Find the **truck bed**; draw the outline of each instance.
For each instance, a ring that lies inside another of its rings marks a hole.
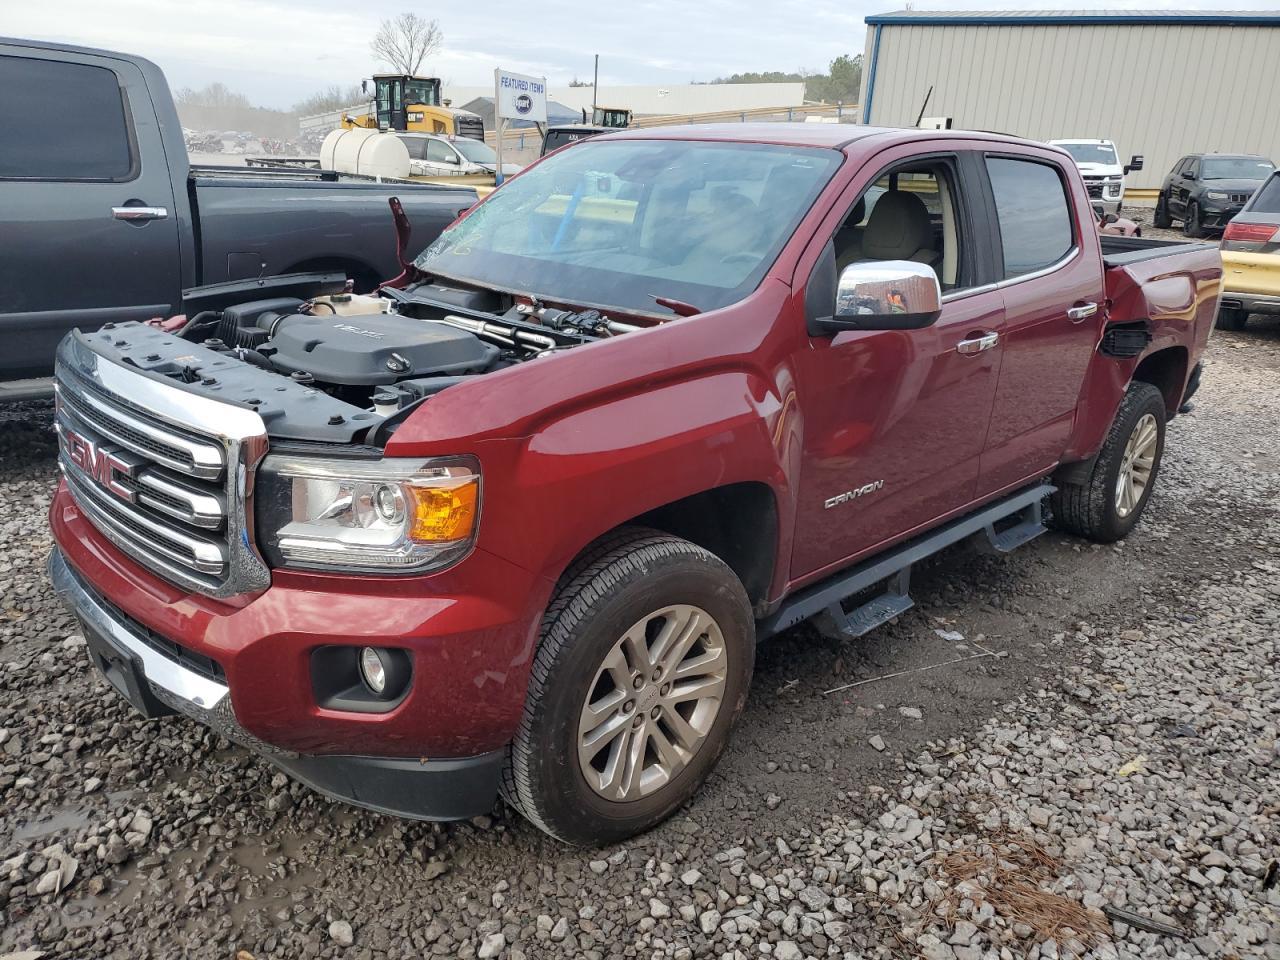
[[[1166,240],[1143,237],[1131,237],[1103,234],[1100,238],[1104,264],[1108,269],[1130,266],[1134,264],[1200,248],[1217,251],[1216,245],[1199,241]]]

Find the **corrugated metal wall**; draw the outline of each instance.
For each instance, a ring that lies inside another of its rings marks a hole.
[[[1123,159],[1138,152],[1146,157],[1145,170],[1128,178],[1128,187],[1157,188],[1174,162],[1187,153],[1207,151],[1258,153],[1280,163],[1280,27],[1152,24],[1009,26],[925,24],[882,25],[869,122],[886,126],[913,126],[930,85],[935,86],[925,116],[951,116],[957,128],[995,130],[1041,140],[1080,137],[1114,139]],[[869,26],[865,62],[870,64],[875,54],[876,26]],[[871,70],[866,70],[862,94],[866,104]]]

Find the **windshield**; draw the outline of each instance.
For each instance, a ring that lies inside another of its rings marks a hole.
[[[1115,151],[1112,145],[1103,143],[1077,143],[1068,142],[1056,144],[1068,152],[1077,163],[1089,163],[1114,166],[1118,163]]]
[[[451,142],[453,146],[467,160],[474,163],[494,163],[498,160],[495,151],[485,143],[478,140],[466,138],[459,138]]]
[[[808,208],[843,158],[835,150],[752,144],[650,140],[590,140],[551,157],[506,184],[456,226],[444,233],[419,256],[415,266],[427,273],[571,303],[658,313],[653,296],[682,300],[706,311],[740,300],[755,288]]]
[[[1205,157],[1202,162],[1201,179],[1208,180],[1246,179],[1263,180],[1275,167],[1270,161],[1256,157]]]

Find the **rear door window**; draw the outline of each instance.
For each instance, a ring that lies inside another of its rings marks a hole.
[[[124,181],[137,175],[125,105],[116,73],[99,66],[0,55],[0,166],[0,178],[93,181]]]
[[[426,141],[418,137],[401,137],[400,139],[405,145],[409,155],[410,159],[419,160],[425,160],[425,155]]]
[[[1034,272],[1051,266],[1067,255],[1075,245],[1075,235],[1066,186],[1060,170],[1052,164],[1030,160],[988,157],[986,164],[994,196],[1002,245],[1005,277],[1010,278]]]

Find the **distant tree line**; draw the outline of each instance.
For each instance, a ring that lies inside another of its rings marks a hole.
[[[826,73],[802,70],[794,72],[768,71],[739,73],[716,79],[714,83],[756,83],[801,82],[805,83],[805,99],[809,101],[852,104],[858,101],[861,81],[863,56],[859,54],[854,56],[844,55],[832,59]]]

